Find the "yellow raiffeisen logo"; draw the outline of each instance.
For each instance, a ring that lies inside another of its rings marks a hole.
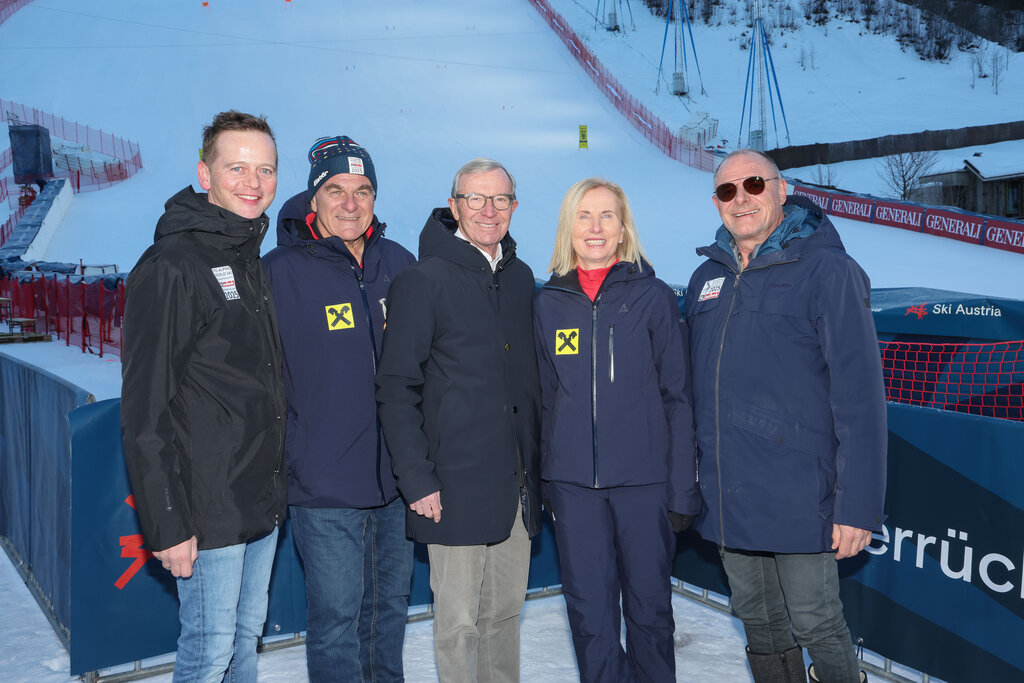
[[[555,351],[556,355],[578,355],[579,339],[579,328],[565,329],[556,330],[555,347]]]
[[[328,328],[330,330],[337,330],[354,328],[354,319],[352,307],[350,303],[342,303],[338,304],[330,305],[325,306]]]

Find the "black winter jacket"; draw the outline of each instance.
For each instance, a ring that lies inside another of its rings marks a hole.
[[[385,322],[385,300],[392,280],[415,260],[411,252],[384,237],[385,225],[374,218],[368,232],[361,266],[338,236],[315,239],[307,221],[287,218],[279,222],[277,247],[264,258],[277,308],[284,351],[284,375],[288,404],[286,449],[289,478],[289,504],[302,507],[369,508],[392,502],[398,495],[390,458],[380,432],[374,393],[374,379]]]
[[[471,244],[455,236],[456,223],[448,207],[434,210],[420,235],[419,262],[402,273],[392,284],[381,360],[377,376],[377,397],[381,421],[401,493],[409,504],[439,490],[443,512],[439,523],[408,511],[409,536],[420,542],[448,545],[470,545],[500,542],[509,536],[518,507],[522,501],[524,522],[531,536],[539,532],[539,382],[532,333],[532,302],[535,286],[532,270],[515,256],[515,243],[509,235],[501,243],[503,257],[493,274],[484,256]]]
[[[281,376],[281,356],[269,287],[258,253],[269,222],[265,215],[251,221],[210,203],[189,186],[169,199],[156,228],[154,244],[144,253],[128,278],[123,333],[123,377],[121,417],[126,461],[143,534],[150,549],[164,550],[196,536],[201,551],[245,542],[273,530],[286,515],[286,485],[283,454],[285,399]]]

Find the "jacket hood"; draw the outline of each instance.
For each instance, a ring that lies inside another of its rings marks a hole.
[[[784,252],[785,256],[778,256],[774,258],[781,260],[798,257],[806,251],[828,248],[837,248],[845,252],[840,236],[829,219],[815,203],[806,197],[791,194],[783,207],[784,219],[772,234],[753,253],[751,260],[777,252]],[[729,263],[735,264],[732,236],[723,224],[717,230],[715,243],[706,247],[698,248],[697,253],[721,261],[724,252]]]
[[[155,242],[173,235],[192,233],[198,238],[212,238],[216,241],[241,252],[244,246],[248,252],[259,253],[260,246],[267,232],[269,220],[265,213],[254,219],[247,219],[226,209],[209,203],[207,193],[198,193],[189,185],[171,197],[165,204],[165,212],[157,222],[154,237]]]
[[[458,225],[449,207],[438,207],[431,212],[420,235],[419,244],[419,258],[423,259],[430,256],[436,256],[472,269],[478,269],[487,264],[479,250],[469,242],[455,236]],[[502,257],[497,269],[504,267],[515,255],[516,243],[509,232],[501,241]]]
[[[310,213],[302,219],[296,218],[286,218],[278,222],[277,231],[277,246],[310,249],[316,246],[324,248],[311,251],[316,255],[323,255],[327,256],[340,255],[352,260],[352,254],[345,245],[342,239],[336,236],[321,237],[312,225],[316,214]],[[387,224],[380,221],[375,214],[365,234],[367,249],[383,238]]]

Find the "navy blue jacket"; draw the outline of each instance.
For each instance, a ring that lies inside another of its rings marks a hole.
[[[884,391],[878,342],[870,308],[870,286],[866,274],[846,252],[833,225],[811,201],[792,195],[784,206],[785,218],[740,273],[724,226],[719,230],[717,243],[697,250],[709,259],[692,274],[684,305],[689,326],[695,414],[703,511],[695,526],[702,537],[733,549],[808,554],[830,550],[833,523],[876,531],[881,529],[885,488],[887,435]]]
[[[315,238],[306,221],[294,219],[279,221],[278,246],[264,258],[278,314],[284,356],[283,373],[288,406],[286,444],[289,479],[289,504],[304,507],[369,508],[389,503],[398,496],[389,456],[380,432],[374,395],[374,375],[381,346],[385,317],[385,301],[391,281],[415,260],[410,252],[384,237],[385,225],[374,218],[368,233],[360,267],[340,237]]]
[[[448,207],[433,210],[420,236],[419,261],[394,281],[389,298],[389,318],[377,380],[379,412],[402,496],[410,504],[438,490],[443,510],[439,524],[409,510],[407,517],[409,536],[420,542],[447,545],[473,545],[500,542],[509,536],[519,505],[523,507],[523,520],[531,537],[539,532],[539,384],[532,332],[532,305],[535,283],[531,269],[515,256],[515,243],[509,234],[501,242],[503,256],[494,273],[479,249],[455,236],[456,223]]]
[[[670,510],[691,515],[700,511],[685,330],[672,288],[656,278],[650,264],[619,263],[611,268],[593,303],[582,289],[575,269],[563,276],[553,276],[535,296],[534,327],[542,389],[541,479],[596,488],[670,482]]]

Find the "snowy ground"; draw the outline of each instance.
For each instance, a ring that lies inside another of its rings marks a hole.
[[[0,560],[0,613],[19,616],[0,621],[0,641],[4,644],[0,659],[0,679],[8,683],[65,683],[73,679],[69,676],[69,657],[12,565]],[[739,683],[751,680],[743,649],[744,641],[739,621],[720,611],[675,594],[673,600],[676,634],[677,680],[698,683],[724,681]],[[521,622],[521,677],[524,683],[560,683],[577,679],[575,660],[572,651],[564,602],[560,595],[526,601]],[[407,683],[437,683],[432,644],[431,621],[411,622],[407,628],[403,659]],[[263,653],[258,665],[260,683],[295,683],[306,680],[305,649],[302,645]],[[147,679],[156,683],[167,683],[172,680],[170,672]],[[168,658],[146,660],[145,665],[152,666],[166,662]]]

